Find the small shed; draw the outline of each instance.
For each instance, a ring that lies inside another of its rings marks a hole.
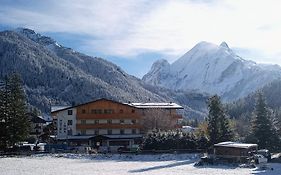
[[[241,143],[235,142],[222,142],[220,143],[214,144],[214,155],[216,159],[225,160],[229,162],[238,162],[243,163],[247,162],[248,158],[251,157],[251,152],[257,151],[258,145],[256,144]]]

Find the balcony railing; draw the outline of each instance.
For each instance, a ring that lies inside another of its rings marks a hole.
[[[81,114],[77,115],[77,119],[140,119],[140,116],[137,114],[133,114],[129,113],[131,114],[122,113],[124,114],[120,113],[114,113],[112,114]]]
[[[137,129],[141,128],[141,125],[139,124],[109,124],[105,123],[107,124],[76,124],[76,128],[79,129],[129,129],[127,128],[133,129]]]

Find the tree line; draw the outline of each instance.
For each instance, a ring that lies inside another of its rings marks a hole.
[[[227,141],[235,141],[249,143],[257,143],[260,149],[268,149],[271,151],[280,151],[281,146],[280,133],[281,117],[272,117],[272,110],[267,107],[265,98],[261,92],[257,92],[254,104],[254,111],[248,117],[249,122],[244,124],[249,126],[245,132],[245,135],[240,135],[240,126],[238,120],[232,117],[228,114],[226,106],[221,101],[219,96],[215,95],[209,98],[208,102],[208,117],[202,122],[198,124],[198,129],[193,133],[183,133],[180,131],[161,131],[159,130],[148,133],[144,138],[143,144],[142,146],[144,150],[153,149],[167,150],[168,149],[206,149],[210,148],[217,143]]]

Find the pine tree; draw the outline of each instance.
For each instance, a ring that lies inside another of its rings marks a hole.
[[[0,148],[3,149],[7,147],[7,146],[11,146],[20,141],[22,141],[28,136],[30,127],[29,124],[29,120],[27,115],[25,98],[23,88],[22,90],[21,80],[18,74],[13,74],[9,77],[5,78],[4,83],[1,83],[0,96]]]
[[[7,85],[7,89],[10,91],[10,95],[9,99],[11,100],[10,106],[8,110],[10,112],[8,112],[10,120],[9,132],[10,140],[10,144],[13,145],[17,142],[22,141],[27,138],[30,128],[30,123],[29,118],[27,114],[27,110],[24,91],[22,87],[22,82],[20,76],[17,74],[12,74],[8,79]]]
[[[248,137],[248,141],[251,141],[258,144],[259,148],[265,148],[273,150],[279,149],[278,148],[280,142],[277,133],[276,129],[273,125],[271,120],[270,117],[269,109],[267,109],[266,103],[262,93],[258,93],[257,96],[254,114],[253,117],[252,128],[250,136]]]
[[[212,145],[216,143],[224,141],[228,141],[232,139],[233,137],[233,133],[229,125],[229,121],[223,108],[223,106],[220,100],[219,96],[215,95],[216,96],[211,97],[208,102],[209,113],[208,116],[208,133],[210,142]]]
[[[224,111],[220,117],[220,136],[219,140],[220,142],[225,141],[229,141],[233,139],[234,135],[229,123],[229,119],[226,116],[225,112]]]
[[[4,91],[2,83],[0,85],[1,89],[0,87],[0,150],[5,148],[6,146],[6,125],[5,114],[4,110],[5,112],[4,99]]]
[[[5,148],[9,145],[9,132],[10,128],[9,123],[10,120],[9,109],[11,105],[10,92],[8,88],[7,90],[7,83],[8,79],[6,76],[5,79],[2,83],[1,81],[0,92],[0,149],[4,149]]]
[[[279,108],[275,110],[274,113],[275,124],[278,135],[281,136],[281,108]]]

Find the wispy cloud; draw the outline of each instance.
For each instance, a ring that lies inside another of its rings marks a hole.
[[[132,58],[147,52],[157,52],[169,56],[171,62],[182,54],[187,51],[198,42],[204,40],[219,44],[222,41],[227,41],[231,46],[245,48],[251,48],[267,55],[274,57],[279,56],[280,51],[281,31],[281,14],[280,9],[281,5],[281,1],[271,0],[262,0],[258,1],[254,0],[225,0],[221,1],[217,0],[165,0],[161,1],[153,0],[141,0],[137,1],[129,0],[83,0],[79,1],[73,0],[54,0],[42,1],[34,0],[26,1],[20,0],[14,1],[2,0],[0,8],[0,20],[2,24],[13,26],[20,26],[29,27],[41,32],[57,32],[77,34],[81,34],[89,37],[83,38],[82,47],[85,49],[93,49],[106,55],[116,55],[116,56]],[[281,61],[274,59],[279,63],[281,64]]]

